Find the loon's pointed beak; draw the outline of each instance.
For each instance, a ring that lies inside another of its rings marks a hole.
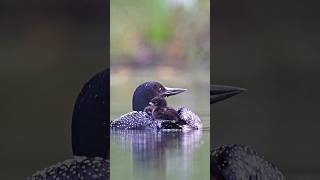
[[[179,94],[187,90],[188,89],[178,88],[173,88],[165,87],[165,92],[163,94],[168,97],[169,96],[170,96],[174,95]]]
[[[210,103],[212,104],[223,100],[246,91],[247,90],[242,88],[229,86],[215,85],[211,85],[210,88]]]

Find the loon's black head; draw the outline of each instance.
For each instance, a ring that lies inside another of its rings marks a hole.
[[[210,88],[210,103],[212,104],[223,100],[246,91],[246,89],[235,87],[229,86],[215,85],[211,85]]]
[[[109,68],[97,74],[93,77],[85,84],[80,93],[76,101],[74,108],[72,119],[72,144],[73,154],[77,156],[98,157],[109,159],[109,128],[110,124],[109,117],[110,112],[109,107],[109,102],[110,98],[109,93],[109,79],[110,77],[109,72]]]
[[[132,109],[135,111],[143,111],[145,107],[147,107],[153,98],[158,97],[166,97],[178,94],[183,92],[187,90],[186,89],[178,88],[171,88],[165,87],[161,84],[158,82],[146,82],[138,86],[134,92],[132,102]]]

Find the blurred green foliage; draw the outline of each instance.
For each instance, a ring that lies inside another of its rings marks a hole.
[[[117,1],[111,1],[111,9],[110,13],[111,19],[111,29],[110,33],[111,41],[111,64],[116,65],[124,63],[133,63],[137,65],[158,64],[156,60],[180,66],[196,64],[200,65],[202,63],[206,65],[210,58],[210,11],[209,0],[154,0],[140,0],[132,2],[130,1],[119,0]]]

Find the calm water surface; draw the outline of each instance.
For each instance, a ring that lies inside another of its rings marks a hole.
[[[209,165],[210,167],[209,157],[210,133],[209,128],[204,128],[204,130],[199,130],[187,132],[160,132],[135,130],[129,131],[111,131],[111,136],[110,140],[111,146],[111,180],[118,180],[127,179],[138,180],[144,179],[147,180],[167,180],[183,180],[209,180]],[[209,121],[209,116],[200,118],[204,121]]]

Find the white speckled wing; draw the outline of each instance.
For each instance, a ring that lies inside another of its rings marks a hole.
[[[112,129],[127,130],[137,130],[152,129],[156,129],[157,127],[157,122],[150,116],[146,113],[142,111],[135,111],[131,112],[121,116],[121,117],[111,122],[110,126]]]
[[[109,180],[109,161],[105,159],[99,157],[95,157],[91,158],[75,156],[74,158],[60,162],[41,171],[37,172],[26,180]]]
[[[198,115],[193,112],[189,109],[185,107],[180,107],[182,108],[178,108],[178,111],[177,109],[179,115],[181,119],[185,121],[192,129],[202,129],[203,125]]]

